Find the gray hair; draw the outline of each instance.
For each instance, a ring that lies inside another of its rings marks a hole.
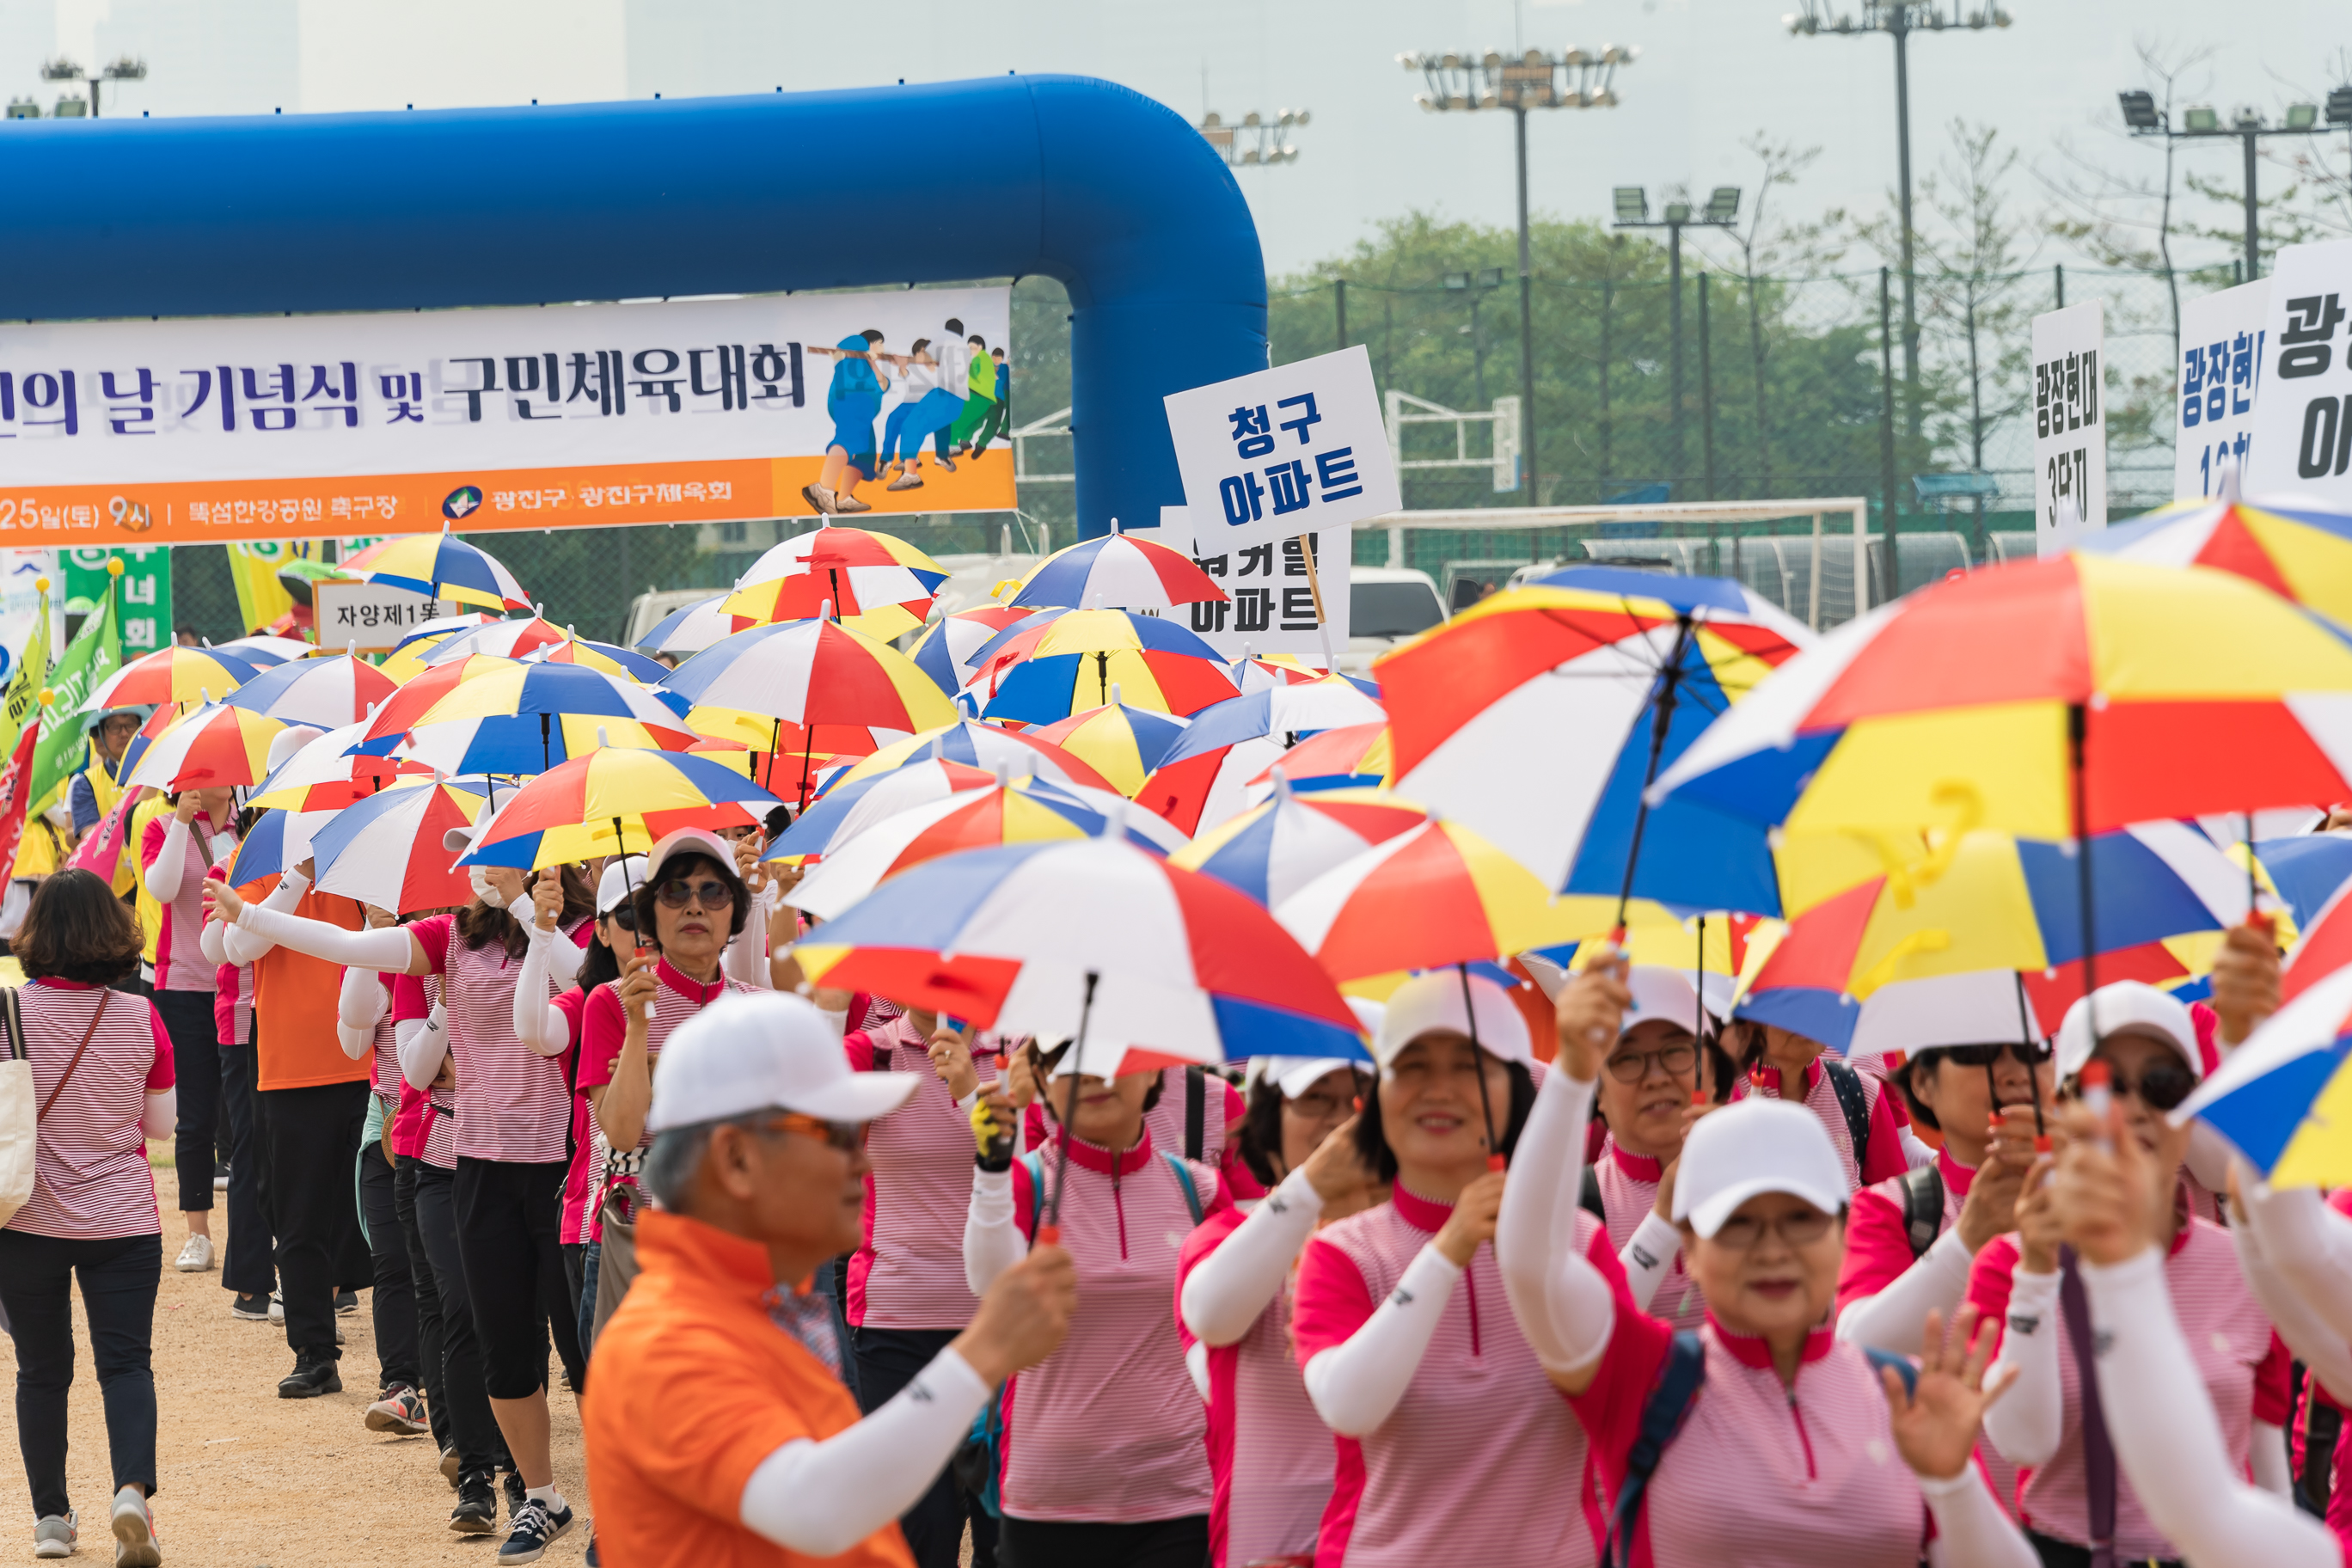
[[[674,1214],[688,1214],[694,1182],[714,1131],[724,1125],[756,1130],[774,1113],[763,1110],[667,1129],[656,1134],[641,1163],[639,1184],[663,1209]]]

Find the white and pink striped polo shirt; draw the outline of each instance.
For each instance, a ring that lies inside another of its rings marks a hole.
[[[400,1113],[415,1131],[395,1144],[395,1152],[414,1157],[440,1169],[454,1171],[456,1163],[456,1097],[453,1091],[437,1088],[423,1092],[406,1087],[404,1077]],[[390,977],[393,992],[392,1020],[394,1024],[428,1018],[433,1006],[444,1005],[446,987],[444,976],[437,973],[421,977],[398,974]],[[393,1069],[396,1076],[400,1071],[396,1059]]]
[[[542,1057],[522,1044],[513,1031],[512,1000],[520,963],[495,939],[474,949],[454,936],[455,916],[442,915],[417,921],[405,927],[446,982],[445,1014],[457,1076],[455,1153],[459,1157],[510,1163],[550,1163],[566,1160],[572,1095],[564,1056]],[[551,981],[546,1000],[555,997]]]
[[[924,1080],[902,1107],[867,1125],[866,1147],[871,1167],[866,1182],[862,1242],[848,1264],[845,1312],[852,1325],[909,1330],[961,1329],[969,1323],[978,1305],[967,1284],[962,1259],[963,1227],[971,1195],[975,1142],[969,1119],[927,1058],[925,1038],[912,1018],[903,1014],[845,1037],[844,1047],[852,1071],[897,1070],[916,1074]],[[997,1049],[990,1037],[973,1042],[972,1058],[985,1082],[996,1077]]]
[[[1315,1555],[1323,1516],[1333,1496],[1337,1440],[1320,1420],[1307,1394],[1291,1341],[1293,1275],[1239,1342],[1206,1349],[1210,1389],[1207,1406],[1208,1445],[1213,1488],[1211,1530],[1212,1568],[1241,1568],[1257,1561]],[[1245,1216],[1237,1207],[1213,1215],[1193,1231],[1180,1253],[1177,1286],[1180,1300],[1186,1278],[1237,1229]],[[1188,1351],[1194,1342],[1179,1311],[1178,1331]]]
[[[162,906],[152,982],[155,990],[213,992],[218,967],[204,956],[199,942],[205,918],[203,889],[209,863],[199,841],[216,830],[201,814],[184,829],[182,874],[175,898]],[[166,811],[150,819],[141,839],[138,859],[142,879],[160,857],[174,818]]]
[[[1632,1568],[1713,1568],[1736,1562],[1743,1568],[1914,1568],[1925,1556],[1930,1517],[1915,1479],[1895,1447],[1881,1377],[1860,1348],[1836,1342],[1825,1327],[1810,1334],[1793,1384],[1783,1385],[1763,1340],[1728,1333],[1710,1318],[1698,1331],[1705,1352],[1705,1379],[1677,1436],[1667,1445],[1648,1486],[1630,1542]],[[1595,1459],[1612,1497],[1619,1487],[1675,1332],[1667,1323],[1620,1310],[1594,1384],[1570,1402],[1591,1439]]]
[[[1855,1070],[1867,1107],[1869,1135],[1866,1165],[1857,1165],[1851,1132],[1834,1087],[1821,1059],[1809,1063],[1804,1071],[1805,1089],[1801,1100],[1822,1121],[1843,1168],[1850,1192],[1903,1175],[1909,1169],[1897,1121],[1885,1083],[1870,1071]],[[1780,1068],[1760,1064],[1737,1080],[1730,1097],[1734,1101],[1752,1094],[1785,1099]]]
[[[1224,1171],[1230,1130],[1245,1115],[1246,1102],[1232,1085],[1213,1072],[1204,1075],[1201,1161]],[[1145,1113],[1145,1126],[1161,1150],[1184,1154],[1187,1116],[1186,1068],[1173,1065],[1162,1070],[1160,1097]],[[1022,1149],[1044,1148],[1049,1141],[1049,1124],[1042,1103],[1034,1101],[1024,1111]],[[1057,1117],[1067,1080],[1056,1078],[1052,1092]]]
[[[1074,1258],[1081,1308],[1059,1350],[1007,1384],[1001,1488],[1004,1513],[1043,1521],[1139,1523],[1207,1514],[1213,1500],[1203,1407],[1187,1370],[1175,1319],[1177,1260],[1194,1223],[1179,1178],[1145,1131],[1138,1145],[1114,1159],[1108,1151],[1073,1139],[1058,1216],[1062,1244]],[[1015,1222],[1034,1235],[1037,1205],[1025,1159],[1012,1168]],[[1185,1163],[1206,1215],[1231,1206],[1210,1167]],[[1048,1184],[1060,1167],[1057,1145],[1039,1154]]]
[[[580,1025],[580,1056],[576,1085],[583,1099],[588,1089],[608,1085],[625,1039],[626,1017],[615,980],[599,986],[583,999]],[[723,974],[710,984],[697,982],[660,957],[655,966],[660,986],[646,1029],[646,1067],[649,1074],[667,1039],[688,1018],[729,991],[747,991],[751,988]],[[650,1130],[643,1131],[625,1169],[605,1168],[604,1180],[592,1198],[592,1207],[601,1209],[604,1192],[621,1185],[634,1189],[637,1184],[633,1159],[652,1144]]]
[[[1654,1212],[1663,1172],[1663,1162],[1622,1149],[1612,1136],[1605,1139],[1592,1164],[1602,1204],[1611,1247],[1621,1254],[1644,1218]],[[1648,1311],[1678,1329],[1695,1329],[1705,1317],[1705,1302],[1679,1252],[1651,1300]]]
[[[245,1046],[250,1042],[254,990],[251,965],[223,963],[215,968],[214,984],[216,1040],[223,1046]],[[211,879],[226,880],[229,866],[225,862],[214,865],[206,874]]]
[[[575,1082],[572,1106],[571,1154],[562,1194],[559,1235],[560,1244],[577,1245],[601,1238],[601,1227],[593,1223],[590,1207],[596,1195],[605,1146],[596,1131],[593,1104]],[[565,1018],[568,1043],[577,1066],[585,994],[576,984],[563,990],[551,1004]]]
[[[372,1093],[396,1115],[404,1079],[398,1058],[394,1009],[396,975],[380,973],[378,978],[385,993],[385,1003],[373,1030],[371,1078]]]
[[[146,1095],[173,1088],[175,1080],[173,1046],[158,1012],[147,998],[56,978],[32,980],[19,990],[26,1050],[31,1060],[35,1109],[48,1103],[37,1132],[34,1190],[5,1228],[30,1235],[85,1240],[110,1239],[161,1232],[154,1178],[146,1159],[142,1124]],[[66,1075],[87,1032],[89,1045],[68,1079]],[[106,1012],[90,1029],[102,998]]]
[[[2291,1412],[2291,1358],[2243,1279],[2226,1229],[2191,1215],[2179,1228],[2167,1255],[2166,1278],[2179,1322],[2220,1421],[2232,1469],[2241,1477],[2248,1476],[2253,1421],[2284,1426]],[[2082,1434],[2081,1381],[2069,1337],[2061,1324],[2055,1342],[2063,1397],[2060,1447],[2053,1457],[2026,1476],[2020,1499],[2025,1522],[2040,1533],[2081,1546],[2089,1543],[2089,1500]],[[2015,1236],[1998,1237],[1977,1254],[1967,1297],[1996,1326],[2005,1323],[2020,1255]],[[2121,1468],[2117,1473],[2115,1550],[2118,1560],[2177,1559],[2179,1552],[2154,1528]]]
[[[1334,1492],[1320,1530],[1317,1561],[1344,1561],[1351,1568],[1418,1568],[1440,1563],[1478,1563],[1483,1568],[1574,1568],[1595,1563],[1605,1521],[1582,1431],[1528,1346],[1507,1303],[1491,1244],[1479,1246],[1404,1394],[1385,1424],[1360,1441],[1339,1441]],[[1399,1183],[1391,1202],[1324,1226],[1305,1246],[1297,1270],[1292,1323],[1298,1365],[1349,1339],[1367,1322],[1453,1210],[1420,1196]],[[1579,1209],[1576,1233],[1591,1264],[1615,1284],[1625,1316],[1633,1316],[1622,1271],[1601,1222]]]

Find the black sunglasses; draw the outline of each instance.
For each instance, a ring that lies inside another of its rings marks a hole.
[[[2004,1054],[2031,1069],[2051,1059],[2053,1050],[2043,1042],[2008,1041],[1992,1043],[1936,1047],[1918,1053],[1921,1060],[1945,1059],[1963,1068],[1991,1068]]]
[[[624,931],[634,932],[636,929],[636,918],[633,903],[625,901],[609,911],[605,917],[614,922]]]
[[[673,910],[685,908],[690,899],[698,900],[706,910],[730,908],[735,895],[728,883],[716,879],[704,879],[691,882],[682,878],[663,879],[655,888],[656,897],[662,905]]]
[[[2149,1110],[2167,1113],[2178,1108],[2197,1089],[2197,1078],[2184,1064],[2158,1062],[2146,1068],[2136,1081],[2109,1066],[2111,1091],[2117,1097],[2136,1094]]]

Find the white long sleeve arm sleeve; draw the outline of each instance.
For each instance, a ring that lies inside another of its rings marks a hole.
[[[975,1168],[963,1238],[963,1256],[968,1287],[975,1297],[983,1294],[998,1277],[1024,1257],[1028,1246],[1018,1226],[1014,1209],[1014,1191],[1011,1171],[991,1172]]]
[[[227,962],[225,944],[226,928],[219,921],[207,920],[199,931],[199,948],[208,963],[218,965]]]
[[[2226,1192],[2226,1180],[2232,1152],[2227,1142],[2207,1123],[2200,1120],[2191,1123],[2190,1134],[2184,1162],[2191,1177],[2211,1193],[2221,1194]]]
[[[141,1126],[142,1137],[149,1142],[158,1142],[173,1137],[176,1127],[176,1089],[167,1089],[146,1094],[143,1101]]]
[[[1936,1310],[1948,1321],[1964,1300],[1973,1258],[1956,1227],[1947,1229],[1912,1266],[1874,1296],[1860,1299],[1839,1311],[1835,1332],[1839,1340],[1895,1354],[1916,1355],[1920,1352],[1920,1336],[1927,1312]]]
[[[271,946],[283,946],[327,962],[380,972],[406,973],[418,949],[415,939],[406,929],[398,926],[353,931],[260,904],[247,903],[238,911],[237,929],[262,939]]]
[[[558,949],[573,947],[561,933],[543,931],[534,922],[526,923],[528,947],[518,974],[512,999],[512,1024],[518,1038],[527,1048],[545,1058],[560,1055],[570,1044],[570,1029],[562,1013],[546,999],[551,959]]]
[[[385,988],[375,971],[348,967],[344,973],[338,998],[337,1039],[346,1057],[357,1061],[373,1047],[375,1026],[390,1005]]]
[[[2250,1467],[2254,1485],[2263,1491],[2284,1497],[2292,1497],[2293,1479],[2284,1429],[2280,1426],[2257,1420],[2251,1424]]]
[[[1291,1267],[1315,1227],[1324,1204],[1303,1169],[1291,1172],[1213,1253],[1194,1267],[1185,1280],[1179,1303],[1183,1321],[1197,1339],[1214,1347],[1235,1343],[1246,1335],[1284,1285]]]
[[[2085,1264],[2081,1269],[2098,1343],[2100,1391],[2117,1461],[2154,1526],[2200,1568],[2343,1568],[2344,1550],[2325,1523],[2299,1513],[2290,1500],[2246,1484],[2231,1467],[2215,1413],[2172,1306],[2160,1250],[2151,1247],[2112,1268]]]
[[[255,931],[245,924],[240,911],[240,921],[226,930],[224,940],[225,961],[247,965],[268,953],[276,944],[274,941]],[[310,885],[299,872],[289,869],[259,908],[280,914],[292,909]]]
[[[1987,1377],[1988,1384],[2007,1365],[2020,1369],[2014,1385],[1985,1413],[1985,1436],[2003,1457],[2021,1468],[2045,1465],[2060,1447],[2063,1399],[2057,1342],[2065,1331],[2060,1302],[2061,1273],[2036,1274],[2019,1268],[2015,1270],[2001,1348]]]
[[[544,973],[546,978],[559,993],[575,983],[585,960],[585,950],[569,936],[557,931],[547,933],[548,944]],[[537,931],[534,921],[525,922],[528,931]]]
[[[1396,1287],[1359,1330],[1343,1343],[1321,1351],[1305,1365],[1304,1380],[1310,1400],[1327,1426],[1342,1436],[1361,1437],[1376,1430],[1391,1416],[1415,1373],[1463,1272],[1441,1253],[1433,1238],[1411,1261]]]
[[[1613,1329],[1615,1306],[1608,1282],[1586,1261],[1576,1237],[1581,1153],[1596,1086],[1556,1069],[1547,1075],[1515,1152],[1499,1214],[1495,1244],[1496,1259],[1514,1316],[1541,1364],[1550,1371],[1573,1372],[1590,1364],[1605,1349]]]
[[[156,859],[144,869],[144,883],[149,893],[161,902],[169,904],[178,897],[183,878],[190,826],[174,816],[168,820],[164,837]]]
[[[1674,1265],[1680,1254],[1681,1236],[1679,1229],[1652,1210],[1647,1211],[1618,1256],[1626,1275],[1629,1290],[1636,1305],[1647,1312],[1661,1283],[1674,1272]]]
[[[2229,1227],[2243,1276],[2288,1350],[2328,1389],[2352,1391],[2352,1346],[2290,1282],[2270,1258],[2269,1209],[2278,1194],[2257,1189],[2251,1167],[2244,1167],[2239,1175],[2251,1223]]]
[[[447,1052],[448,1039],[443,1005],[436,1004],[425,1020],[402,1020],[395,1024],[396,1050],[404,1079],[414,1089],[421,1092],[428,1089],[440,1069]]]
[[[2246,1184],[2242,1178],[2242,1190],[2263,1254],[2278,1275],[2339,1340],[2352,1341],[2352,1219],[2329,1207],[2316,1188],[2272,1189],[2262,1184]]]
[[[1945,1479],[1914,1475],[1937,1524],[1937,1534],[1927,1551],[1929,1568],[2039,1568],[2039,1555],[1989,1489],[1973,1463],[1956,1477]]]
[[[767,935],[769,917],[775,906],[775,889],[771,886],[752,897],[743,930],[731,938],[723,952],[721,966],[723,975],[759,990],[773,990],[772,969],[769,958]]]
[[[792,1552],[817,1559],[838,1556],[894,1521],[921,1497],[949,1461],[992,1391],[953,1348],[946,1348],[886,1405],[824,1442],[802,1438],[787,1443],[760,1463],[744,1487],[739,1513],[743,1526]]]

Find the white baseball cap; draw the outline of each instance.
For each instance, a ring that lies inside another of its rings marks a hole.
[[[1912,1054],[1944,1047],[2041,1038],[2041,1027],[2027,1005],[2017,973],[2006,969],[1978,971],[1888,984],[1863,1003],[1847,1054],[1849,1058],[1901,1051]]]
[[[1276,1083],[1286,1100],[1296,1100],[1330,1073],[1340,1069],[1365,1070],[1366,1065],[1360,1060],[1347,1058],[1317,1058],[1295,1057],[1268,1057],[1253,1059],[1251,1075],[1254,1079]]]
[[[2202,1068],[2194,1023],[2188,1008],[2175,998],[2141,981],[2120,981],[2104,986],[2071,1005],[2061,1025],[2056,1046],[2056,1069],[2061,1079],[2076,1075],[2093,1056],[2097,1042],[2091,1034],[2091,1018],[2095,1012],[2101,1037],[2129,1032],[2147,1034],[2172,1044],[2194,1077],[2201,1079]]]
[[[830,1121],[864,1123],[903,1106],[919,1086],[922,1075],[897,1072],[852,1072],[826,1017],[809,1002],[787,994],[728,993],[679,1026],[656,1058],[646,1127],[652,1133],[774,1108],[796,1111]]]
[[[1430,1030],[1447,1030],[1474,1037],[1484,1049],[1504,1061],[1529,1062],[1533,1056],[1527,1020],[1504,988],[1481,974],[1465,976],[1472,1006],[1465,1006],[1465,974],[1462,971],[1450,969],[1419,974],[1400,986],[1388,999],[1374,1041],[1374,1056],[1382,1068],[1390,1066],[1407,1045]]]
[[[1667,1022],[1686,1032],[1696,1032],[1700,1002],[1685,971],[1657,965],[1633,965],[1626,979],[1634,1005],[1623,1015],[1620,1034],[1628,1033],[1642,1024],[1654,1020]]]
[[[601,917],[610,913],[629,900],[635,888],[644,885],[646,880],[646,858],[641,855],[614,857],[607,862],[601,875],[596,898],[596,912]]]
[[[644,880],[658,880],[664,868],[671,859],[688,855],[702,855],[713,859],[728,877],[738,876],[734,847],[709,829],[698,827],[681,827],[669,832],[654,845],[644,865]]]
[[[1847,1206],[1848,1188],[1839,1158],[1819,1117],[1801,1104],[1760,1097],[1742,1100],[1699,1119],[1691,1129],[1681,1153],[1673,1207],[1675,1220],[1687,1219],[1700,1237],[1711,1237],[1747,1199],[1765,1193],[1787,1193],[1834,1215]]]

